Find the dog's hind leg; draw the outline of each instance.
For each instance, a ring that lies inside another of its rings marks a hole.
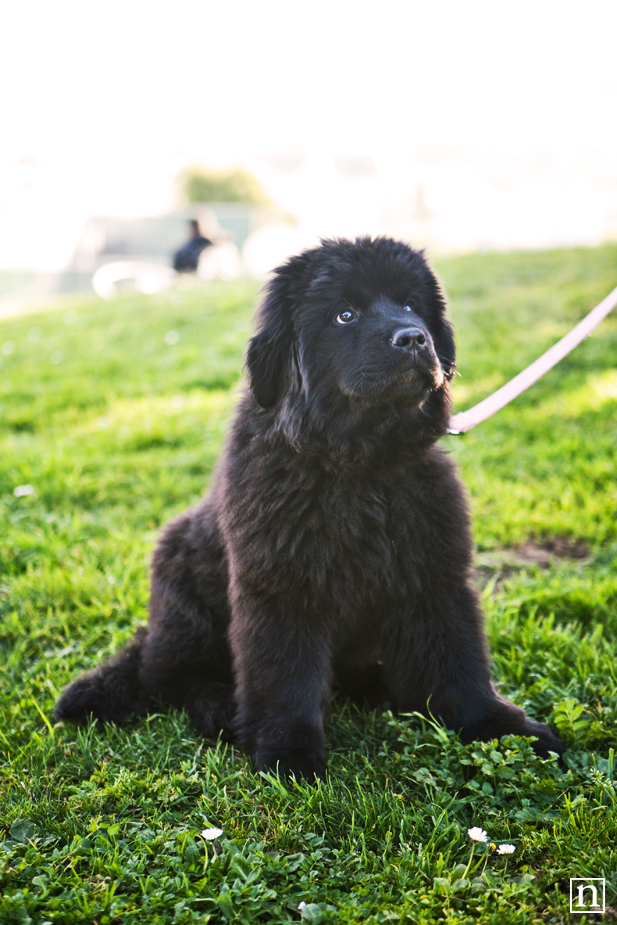
[[[185,645],[168,651],[169,640],[155,630],[140,627],[131,642],[109,661],[77,679],[66,688],[56,706],[54,715],[57,720],[85,723],[91,716],[102,721],[119,723],[129,718],[143,715],[168,706],[186,710],[194,727],[205,737],[214,737],[222,731],[229,734],[235,710],[230,657],[225,651],[204,653],[199,643],[204,641],[197,636],[191,648],[190,638],[184,640]]]
[[[109,661],[72,682],[64,691],[55,708],[54,717],[58,720],[66,720],[76,723],[84,723],[92,716],[103,721],[119,723],[132,715],[143,715],[153,706],[139,679],[139,671],[142,652],[148,633],[147,627],[140,627],[131,642]]]
[[[219,623],[225,619],[219,614],[214,615],[206,605],[199,612],[187,600],[180,606],[179,595],[174,589],[155,580],[152,591],[150,632],[144,644],[139,667],[139,679],[142,688],[154,702],[186,710],[194,727],[205,737],[215,737],[222,731],[229,735],[235,710],[231,657],[224,629]]]
[[[229,619],[226,564],[211,506],[207,501],[168,524],[153,557],[149,626],[138,630],[133,640],[111,660],[73,682],[62,694],[55,713],[57,719],[83,723],[91,716],[106,721],[116,722],[168,706],[186,710],[197,730],[209,737],[229,728],[234,710],[233,681],[227,633]]]
[[[186,710],[194,727],[205,737],[216,737],[221,731],[229,735],[235,710],[235,703],[229,659],[221,658],[215,669],[206,662],[187,658],[186,663],[157,669],[153,653],[156,649],[156,636],[150,636],[146,627],[140,627],[131,642],[109,661],[74,681],[66,688],[56,706],[54,715],[57,720],[84,723],[91,717],[107,722],[120,723],[130,717],[142,716],[164,705]],[[226,680],[213,680],[212,675]]]

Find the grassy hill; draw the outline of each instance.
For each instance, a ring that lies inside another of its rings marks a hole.
[[[50,713],[64,683],[114,652],[146,618],[148,558],[161,524],[198,498],[207,485],[240,387],[243,353],[256,294],[255,285],[244,282],[149,296],[126,295],[111,303],[74,299],[53,311],[0,321],[0,834],[0,921],[9,923],[328,922],[563,922],[569,905],[569,877],[607,877],[607,902],[617,907],[617,802],[613,751],[617,724],[617,313],[525,395],[468,435],[443,441],[458,460],[471,495],[478,548],[477,579],[483,591],[497,679],[503,692],[534,716],[555,724],[568,747],[564,766],[535,758],[525,739],[462,746],[457,736],[418,718],[364,713],[338,701],[327,726],[330,777],[315,788],[254,775],[245,758],[231,747],[198,739],[183,714],[156,715],[127,728],[53,726]],[[617,285],[617,245],[592,249],[440,259],[436,265],[448,292],[458,339],[457,411],[476,403],[537,357]],[[490,842],[516,845],[510,856],[478,844],[470,861],[472,825],[487,830]],[[198,834],[213,825],[224,833],[212,842]]]

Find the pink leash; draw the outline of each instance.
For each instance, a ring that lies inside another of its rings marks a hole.
[[[617,303],[617,287],[608,295],[582,320],[567,334],[528,367],[491,395],[470,409],[452,416],[449,422],[448,433],[455,435],[463,434],[491,416],[510,402],[540,378],[570,352],[610,313]]]

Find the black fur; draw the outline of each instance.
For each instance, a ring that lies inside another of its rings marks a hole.
[[[537,736],[536,750],[542,755],[563,749],[553,732],[498,695],[492,685],[481,612],[469,577],[472,547],[467,501],[451,459],[434,445],[447,427],[455,352],[443,294],[421,253],[387,238],[328,241],[291,259],[275,272],[258,316],[258,331],[249,344],[247,360],[250,388],[241,401],[209,496],[168,526],[153,556],[150,623],[117,658],[69,685],[56,707],[56,718],[83,722],[89,715],[115,721],[147,711],[160,701],[187,710],[195,726],[207,737],[224,730],[249,751],[256,767],[311,777],[325,773],[323,721],[335,683],[357,696],[384,693],[400,711],[429,710],[468,740],[493,738],[509,733]]]

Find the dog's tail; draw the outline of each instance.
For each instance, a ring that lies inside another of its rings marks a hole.
[[[67,720],[74,723],[86,723],[91,716],[105,722],[120,722],[132,715],[144,715],[154,705],[139,681],[139,669],[142,651],[148,632],[147,627],[140,627],[131,642],[110,660],[92,671],[82,676],[67,686],[56,705],[54,716],[56,720]]]

